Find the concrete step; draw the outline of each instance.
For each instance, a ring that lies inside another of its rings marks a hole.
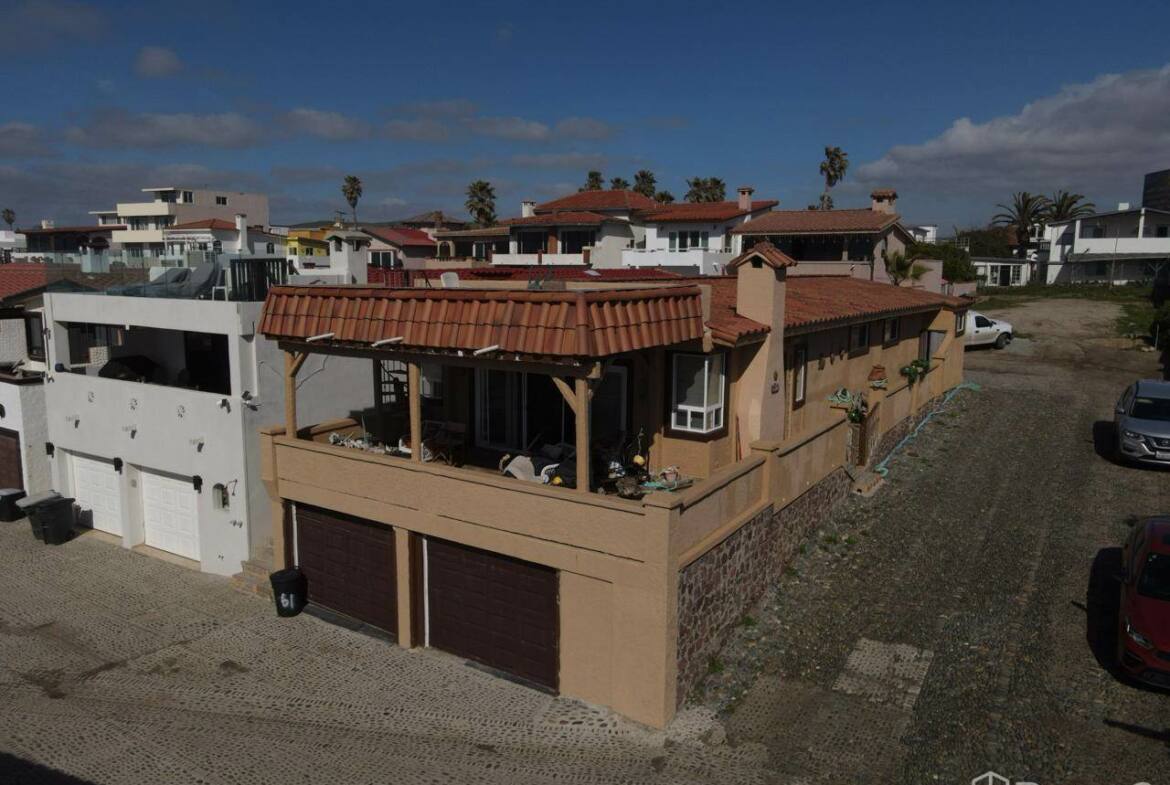
[[[876,472],[864,470],[857,473],[854,477],[854,481],[852,487],[853,492],[864,497],[871,496],[884,482],[884,478]]]

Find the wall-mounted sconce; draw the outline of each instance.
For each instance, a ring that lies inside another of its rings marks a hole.
[[[230,411],[231,407],[230,402],[228,398],[224,397],[219,399],[217,406],[221,409],[228,411]]]
[[[51,442],[45,442],[45,452],[48,457],[53,457],[55,453],[55,445]]]
[[[192,484],[194,489],[197,493],[201,493],[203,482],[203,478],[197,475],[192,477]]]
[[[113,467],[118,474],[121,474],[123,469],[123,462],[121,458],[115,457],[112,462]]]

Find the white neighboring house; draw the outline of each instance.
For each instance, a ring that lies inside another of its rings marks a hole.
[[[971,261],[975,270],[976,278],[980,286],[995,287],[1026,286],[1031,282],[1033,270],[1037,265],[1035,261],[1010,257],[972,257]]]
[[[26,310],[22,307],[0,307],[0,488],[20,488],[30,495],[47,490],[51,484],[49,457],[45,453],[46,429],[44,373],[46,368],[45,343],[42,314],[39,309]]]
[[[722,274],[724,265],[739,252],[738,239],[731,230],[771,210],[779,203],[775,200],[752,200],[754,190],[748,186],[738,189],[738,200],[707,203],[685,203],[665,205],[638,213],[637,220],[644,225],[644,240],[634,247],[622,250],[622,265],[626,267],[650,267],[683,268],[684,272],[712,275]]]
[[[300,274],[290,276],[289,282],[297,284],[365,284],[368,280],[368,271],[371,257],[370,246],[372,240],[371,236],[362,231],[338,227],[328,231],[324,239],[329,243],[328,265],[316,264],[312,267],[300,267]]]
[[[264,552],[270,542],[272,519],[269,497],[261,481],[258,428],[283,419],[283,357],[277,346],[256,334],[263,304],[260,292],[227,292],[229,300],[181,299],[167,296],[175,290],[160,289],[140,295],[54,293],[45,296],[49,372],[44,390],[54,489],[76,499],[83,524],[108,534],[127,548],[147,547],[184,559],[206,572],[229,576],[241,571],[241,563]],[[336,415],[337,411],[365,411],[373,401],[373,379],[369,361],[331,358],[329,375],[314,375],[324,362],[303,372],[298,397],[308,423]]]
[[[1096,214],[1072,221],[1050,224],[1045,232],[1049,247],[1045,280],[1049,284],[1068,283],[1126,283],[1152,280],[1170,269],[1170,211],[1147,207],[1133,208],[1123,202],[1116,211]]]
[[[260,226],[247,226],[247,216],[240,214],[233,221],[217,218],[209,218],[176,225],[163,231],[167,258],[198,262],[213,255],[244,256],[248,257],[283,258],[286,254],[287,236],[278,235]]]
[[[245,214],[253,224],[265,226],[269,223],[268,197],[263,194],[189,188],[180,186],[145,188],[141,190],[152,196],[151,201],[118,203],[115,210],[92,211],[101,225],[116,224],[123,226],[112,233],[111,242],[122,251],[121,261],[134,266],[142,266],[142,259],[165,256],[166,250],[165,230],[177,225],[208,218],[217,218],[232,222],[237,214]]]
[[[916,243],[934,244],[938,242],[938,226],[933,224],[927,224],[923,225],[908,225],[905,227]]]

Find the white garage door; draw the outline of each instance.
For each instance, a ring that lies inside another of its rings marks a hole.
[[[119,536],[123,534],[120,476],[114,469],[112,462],[74,454],[71,458],[71,469],[73,480],[73,494],[76,503],[81,510],[81,521],[87,522],[95,529]]]
[[[199,560],[199,548],[197,496],[190,479],[141,470],[141,484],[145,537],[145,544],[193,560]]]

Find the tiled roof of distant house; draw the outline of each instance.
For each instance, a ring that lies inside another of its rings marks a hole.
[[[515,218],[505,220],[500,223],[507,226],[564,226],[569,225],[596,226],[613,218],[598,213],[586,211],[566,211],[534,215],[529,217]]]
[[[660,206],[652,199],[634,191],[624,190],[597,190],[593,191],[583,191],[536,205],[536,212],[571,211],[618,210],[632,211],[653,209]]]
[[[611,268],[597,269],[581,265],[518,266],[493,265],[488,267],[414,270],[388,269],[372,267],[368,268],[368,282],[395,286],[412,286],[414,281],[425,279],[436,281],[446,272],[454,272],[462,283],[473,285],[478,281],[572,281],[595,282],[666,281],[682,279],[680,274],[654,268]]]
[[[684,203],[665,205],[640,211],[639,216],[643,221],[662,223],[671,222],[726,221],[752,213],[770,209],[778,204],[778,200],[758,200],[753,202],[750,210],[741,209],[736,201],[728,201],[704,203]]]
[[[300,340],[333,332],[332,343],[368,345],[385,338],[403,337],[397,348],[449,351],[469,351],[496,346],[501,353],[559,359],[599,357],[656,346],[666,346],[703,338],[701,291],[694,286],[627,289],[550,291],[356,287],[315,286],[273,288],[266,299],[260,330],[266,337],[278,340]]]
[[[757,234],[822,234],[845,233],[872,233],[882,231],[898,222],[900,215],[866,209],[819,210],[792,210],[767,212],[731,230],[732,234],[748,235]]]
[[[363,231],[392,245],[403,247],[418,247],[435,248],[435,242],[427,233],[421,230],[407,227],[391,227],[365,226]]]
[[[786,287],[785,318],[786,330],[880,317],[934,310],[944,307],[959,308],[967,306],[971,302],[963,298],[947,297],[920,289],[864,280],[846,276],[824,275],[788,277]]]
[[[106,273],[83,273],[78,265],[24,263],[0,264],[0,301],[53,288],[68,290],[101,290],[118,283],[132,283],[146,280],[148,272],[145,268],[128,268]]]

